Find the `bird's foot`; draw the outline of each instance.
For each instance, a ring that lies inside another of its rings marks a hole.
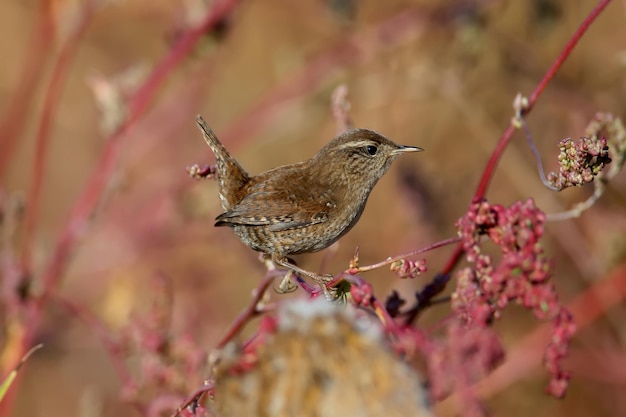
[[[280,283],[276,289],[275,287],[275,291],[280,294],[285,294],[293,292],[297,290],[298,286],[293,282],[294,276],[294,271],[289,270],[282,279]]]

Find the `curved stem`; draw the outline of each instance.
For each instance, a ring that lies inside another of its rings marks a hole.
[[[576,204],[575,207],[567,211],[549,214],[546,215],[546,221],[560,221],[567,220],[579,217],[584,212],[593,206],[603,194],[605,189],[605,182],[598,178],[595,183],[595,187],[594,192],[588,199],[581,203]]]
[[[59,283],[76,243],[85,230],[90,218],[107,186],[114,169],[120,145],[125,133],[146,109],[171,71],[188,55],[207,30],[215,25],[240,2],[236,0],[222,0],[214,3],[201,23],[187,32],[160,63],[133,98],[128,120],[109,138],[97,164],[82,193],[73,207],[49,261],[42,274],[41,283],[42,293],[28,305],[27,321],[19,343],[20,347],[16,353],[16,360],[7,365],[13,369],[21,357],[31,346],[42,319],[45,305],[52,291]],[[12,408],[13,396],[7,396],[0,405],[0,414]]]
[[[592,24],[606,7],[613,0],[600,0],[574,33],[568,42],[529,97],[527,104],[520,114],[524,116],[530,113],[533,108],[549,83],[554,77],[565,61],[571,54],[574,48]],[[513,122],[511,122],[499,140],[490,158],[484,171],[478,187],[475,193],[475,198],[483,198],[485,194],[498,162],[515,131],[515,127]]]
[[[33,175],[28,193],[26,213],[24,223],[24,240],[21,261],[21,265],[26,277],[31,276],[29,272],[32,268],[31,261],[31,254],[34,244],[34,237],[38,220],[43,181],[45,172],[45,164],[48,150],[53,119],[63,92],[68,73],[81,41],[95,14],[97,1],[90,0],[85,3],[78,19],[80,24],[72,33],[62,48],[55,62],[51,78],[44,96],[43,108],[36,135],[35,156],[33,171]]]
[[[553,191],[559,191],[559,189],[551,184],[549,182],[546,177],[540,154],[534,143],[530,130],[525,120],[524,116],[520,114],[518,120],[524,132],[529,146],[535,158],[539,177],[544,185],[548,188]]]
[[[43,0],[39,7],[37,20],[30,40],[22,49],[26,54],[24,61],[20,68],[20,78],[15,83],[16,87],[5,103],[10,103],[0,125],[0,177],[4,174],[9,166],[10,159],[20,136],[23,132],[26,125],[25,121],[32,103],[34,95],[46,69],[49,60],[55,50],[52,46],[56,33],[56,24],[52,10],[52,0]]]
[[[522,111],[522,116],[529,114],[549,83],[554,77],[565,61],[571,54],[574,48],[593,23],[612,0],[600,0],[574,33],[564,48],[547,71],[528,99],[528,103]],[[516,128],[513,121],[511,121],[498,141],[490,157],[484,170],[473,199],[482,199],[485,195],[490,182],[500,159],[504,151],[508,145]],[[451,272],[463,255],[464,251],[461,242],[442,270],[441,275],[449,277]]]
[[[396,261],[423,253],[460,241],[462,239],[459,237],[453,237],[435,243],[429,246],[422,248],[409,252],[392,257],[390,257],[383,261],[373,264],[361,267],[353,268],[344,271],[344,273],[352,275],[359,273],[368,271],[382,267],[390,264]]]
[[[237,318],[217,345],[217,349],[221,349],[237,335],[240,331],[251,319],[259,314],[259,310],[258,305],[273,281],[282,272],[275,270],[273,271],[269,271],[264,278],[261,283],[256,289],[252,299],[246,308]]]

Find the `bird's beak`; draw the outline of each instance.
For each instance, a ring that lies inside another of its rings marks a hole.
[[[393,155],[398,155],[407,152],[420,152],[425,150],[419,147],[409,146],[404,146],[400,145],[397,149],[395,149],[390,153]]]

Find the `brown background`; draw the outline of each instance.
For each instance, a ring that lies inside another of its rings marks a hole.
[[[329,103],[334,87],[347,83],[355,125],[375,129],[399,143],[424,147],[426,152],[401,158],[375,188],[360,223],[339,244],[325,268],[333,273],[345,268],[357,244],[365,264],[452,236],[456,219],[464,213],[491,150],[513,113],[511,104],[518,91],[528,95],[595,2],[591,0],[477,1],[320,1],[259,0],[240,3],[230,18],[224,36],[207,36],[171,75],[148,109],[123,139],[119,162],[98,212],[72,258],[59,292],[99,316],[114,334],[151,301],[155,273],[170,278],[174,297],[172,335],[188,332],[209,351],[245,304],[263,274],[262,263],[229,230],[212,228],[212,219],[221,212],[215,182],[190,180],[184,171],[187,165],[213,161],[194,124],[194,115],[201,113],[245,168],[253,173],[310,157],[336,133]],[[201,1],[128,1],[105,4],[87,30],[71,65],[61,100],[56,103],[42,197],[41,216],[34,253],[37,271],[43,269],[107,139],[100,126],[102,118],[87,81],[97,73],[106,80],[142,64],[149,71],[169,50],[186,25],[185,10]],[[46,347],[29,361],[19,385],[15,416],[137,415],[119,399],[119,381],[98,338],[80,321],[52,303],[37,337]],[[623,117],[626,106],[626,3],[614,1],[583,39],[533,111],[528,121],[548,169],[553,169],[558,139],[580,136],[596,111],[607,111]],[[559,401],[543,396],[546,377],[538,362],[535,372],[488,399],[497,416],[619,416],[626,412],[625,379],[605,378],[604,370],[626,365],[623,304],[607,311],[602,319],[579,331],[571,366],[576,374],[566,400]],[[547,226],[546,246],[556,260],[555,282],[564,300],[569,301],[624,261],[626,224],[626,175],[617,178],[601,201],[580,219]],[[532,196],[547,213],[560,211],[590,195],[591,187],[554,194],[541,186],[529,149],[519,132],[502,160],[487,197],[504,204]],[[36,21],[38,1],[7,0],[0,3],[0,111],[7,112]],[[31,177],[35,133],[50,72],[47,68],[36,100],[29,111],[28,125],[8,163],[1,185],[8,194],[26,194]],[[537,325],[529,313],[512,307],[497,325],[509,347]],[[384,269],[366,274],[381,299],[393,288],[408,296],[431,276],[403,282]],[[53,2],[62,32],[75,24],[79,0]],[[316,269],[329,250],[298,259],[307,269]],[[428,258],[431,272],[440,268],[450,251],[443,248]],[[435,323],[448,312],[444,305],[423,316],[424,326]],[[303,78],[301,73],[318,69],[316,77]],[[340,7],[354,3],[354,15]],[[62,45],[63,32],[53,45]]]

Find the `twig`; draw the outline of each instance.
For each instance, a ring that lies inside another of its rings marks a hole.
[[[32,354],[43,347],[43,344],[38,344],[25,353],[17,365],[7,376],[0,384],[0,402],[2,401],[5,395],[16,378],[18,373],[23,366]]]
[[[275,278],[281,274],[281,271],[273,270],[274,271],[269,271],[263,279],[260,285],[256,288],[252,299],[246,308],[237,318],[217,345],[217,349],[221,349],[237,335],[244,326],[253,318],[257,316],[260,312],[258,305]]]
[[[46,64],[54,52],[54,48],[51,46],[55,38],[56,24],[50,1],[42,1],[37,13],[38,17],[29,42],[21,48],[26,54],[19,73],[21,78],[14,84],[17,86],[6,102],[10,104],[0,126],[0,177],[2,177],[9,165],[9,161],[19,137],[22,133],[26,125],[25,120],[30,109],[33,96],[37,89],[38,85],[43,78],[42,74],[46,68]]]
[[[521,111],[515,121],[519,122],[520,126],[524,132],[526,139],[531,150],[535,158],[539,177],[544,185],[549,189],[553,191],[559,191],[559,189],[551,184],[546,178],[544,168],[542,162],[541,157],[538,150],[535,145],[529,128]]]
[[[42,293],[29,304],[29,320],[21,337],[20,352],[26,352],[32,343],[42,318],[44,306],[52,290],[57,285],[61,278],[74,247],[85,228],[106,187],[114,169],[120,144],[125,133],[146,109],[161,85],[174,68],[186,57],[206,31],[216,24],[238,4],[238,0],[221,0],[213,5],[201,23],[187,32],[155,69],[139,90],[135,93],[130,110],[129,118],[108,140],[95,169],[84,189],[71,211],[67,222],[61,233],[49,262],[42,274]],[[12,408],[13,397],[7,397],[0,406],[4,411]]]
[[[36,136],[35,153],[35,158],[32,172],[33,174],[26,204],[26,211],[24,223],[24,240],[21,261],[21,266],[26,276],[31,276],[30,272],[32,269],[31,258],[40,205],[42,184],[44,179],[46,158],[48,154],[48,148],[52,124],[64,87],[68,72],[72,61],[75,56],[83,37],[90,25],[97,9],[98,0],[88,0],[83,3],[81,15],[77,17],[79,24],[64,44],[55,62],[51,78],[44,97],[42,114],[39,123]]]
[[[593,206],[603,194],[606,188],[606,184],[604,179],[601,178],[594,181],[594,193],[585,201],[577,204],[571,209],[566,211],[548,214],[546,216],[546,221],[560,221],[567,220],[579,217],[587,210]]]
[[[256,288],[252,299],[246,308],[237,318],[217,345],[217,349],[223,349],[241,330],[249,321],[266,310],[258,306],[268,289],[275,278],[279,276],[282,272],[278,270],[269,270],[258,287]],[[184,409],[198,402],[203,395],[213,389],[213,384],[207,383],[195,391],[176,411],[172,417],[177,417]],[[256,337],[256,334],[250,338],[246,344],[252,343]]]
[[[355,274],[372,270],[388,265],[396,261],[423,253],[460,241],[462,239],[459,237],[454,237],[452,238],[446,239],[428,246],[409,252],[392,257],[390,257],[383,261],[373,264],[361,267],[350,268],[345,271],[346,274],[355,275]]]
[[[571,54],[576,45],[589,28],[611,1],[612,0],[600,0],[594,8],[576,30],[564,48],[547,71],[539,83],[530,96],[527,104],[523,110],[521,115],[525,116],[529,114],[549,83],[554,77],[565,61]],[[474,195],[473,200],[484,198],[486,192],[502,154],[508,145],[516,129],[514,121],[511,121],[498,141],[486,165]],[[461,242],[456,247],[454,252],[445,265],[438,277],[444,277],[445,282],[441,282],[437,287],[441,290],[433,292],[430,298],[434,297],[444,290],[450,277],[451,272],[460,260],[464,252]],[[410,315],[407,321],[409,323],[415,319],[416,315]]]
[[[388,312],[384,305],[382,305],[378,299],[372,296],[371,303],[374,311],[383,325],[385,330],[392,335],[399,336],[401,333],[401,329],[395,321]]]
[[[190,406],[198,404],[203,395],[212,391],[214,387],[212,383],[207,382],[202,386],[197,389],[182,405],[180,405],[172,416],[173,417],[178,417],[182,411]]]
[[[370,28],[346,37],[320,55],[313,58],[301,71],[274,88],[245,112],[228,128],[222,131],[221,138],[223,142],[230,142],[232,138],[239,138],[250,134],[251,130],[257,131],[270,123],[278,113],[277,109],[278,105],[315,88],[334,70],[341,67],[352,66],[370,59],[382,50],[392,49],[412,35],[419,33],[426,24],[428,16],[423,12],[423,8],[415,8],[398,14],[377,24],[374,28]],[[240,122],[245,119],[245,123]]]

